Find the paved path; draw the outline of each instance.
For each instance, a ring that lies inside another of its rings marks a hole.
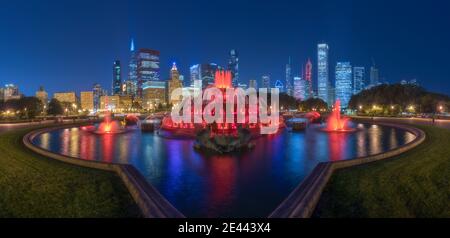
[[[51,124],[55,124],[54,120],[47,120],[45,121],[37,122],[17,123],[0,123],[0,133],[13,130],[18,129],[26,128],[38,125],[42,125],[46,124],[50,125]],[[71,119],[67,119],[69,120],[63,120],[64,123],[68,123],[77,122],[88,121],[83,119],[82,119],[74,121]]]
[[[387,122],[396,123],[396,122],[413,124],[422,125],[433,125],[432,120],[433,119],[419,118],[394,118],[378,117],[374,117],[374,121]],[[436,126],[441,128],[450,129],[450,120],[435,120],[434,126]],[[357,118],[361,118],[370,119],[370,117],[355,117]]]

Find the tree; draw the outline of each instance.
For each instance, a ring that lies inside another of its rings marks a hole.
[[[57,115],[62,115],[64,113],[63,108],[60,102],[56,99],[52,99],[49,104],[48,107],[47,113],[50,115],[56,116]]]
[[[17,112],[16,116],[24,118],[34,118],[34,117],[42,112],[43,108],[42,102],[37,98],[35,97],[22,97],[24,98],[9,100],[3,103],[2,108],[4,110],[8,110],[12,111]]]
[[[300,111],[310,111],[317,110],[321,111],[323,110],[327,110],[328,106],[326,102],[321,99],[317,98],[311,98],[304,101],[300,102],[299,107]]]
[[[349,103],[349,107],[354,110],[371,114],[390,114],[394,115],[408,110],[412,106],[417,113],[432,113],[436,111],[439,103],[449,101],[449,96],[427,92],[425,89],[415,85],[409,85],[393,84],[391,85],[382,85],[365,90],[355,95],[353,95]]]

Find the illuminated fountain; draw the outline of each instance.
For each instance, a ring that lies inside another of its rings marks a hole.
[[[110,114],[106,114],[108,115],[105,115],[103,122],[100,123],[96,130],[93,131],[94,133],[99,134],[113,134],[122,133],[126,131],[119,123],[118,121],[112,119]]]
[[[258,108],[252,110],[247,103],[244,110],[238,112],[234,111],[234,122],[232,123],[207,123],[202,119],[202,123],[189,123],[183,122],[177,123],[172,120],[171,115],[167,115],[162,119],[160,132],[170,137],[176,137],[187,138],[185,137],[197,138],[197,135],[202,131],[209,128],[211,135],[227,135],[237,137],[238,135],[238,128],[242,128],[251,132],[252,137],[255,137],[260,134],[260,129],[263,125],[258,118],[258,123],[250,123],[250,115],[258,115],[259,111]],[[232,83],[232,75],[230,71],[226,71],[218,70],[215,74],[215,82],[214,87],[215,87],[222,91],[224,100],[223,104],[223,108],[226,108],[227,99],[226,94],[226,89],[233,88]],[[192,107],[190,116],[193,122],[194,116],[204,117],[203,110],[206,106],[208,102],[204,100],[201,110],[196,111],[195,107]],[[237,123],[237,113],[244,114],[245,116],[245,123]],[[283,118],[281,116],[278,127],[284,126]],[[223,112],[219,112],[222,116],[224,122],[226,121],[226,116]]]
[[[322,130],[329,132],[352,132],[356,130],[353,128],[348,127],[349,118],[345,118],[341,117],[340,110],[340,102],[341,101],[337,100],[334,105],[334,110],[333,110],[328,118],[327,122],[327,126]]]

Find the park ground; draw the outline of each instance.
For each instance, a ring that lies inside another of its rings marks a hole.
[[[140,217],[140,212],[126,188],[118,176],[114,173],[74,166],[40,156],[25,148],[22,142],[22,137],[37,126],[30,127],[16,126],[2,126],[0,134],[0,217],[28,218],[39,217],[63,217],[67,218],[78,217]]]
[[[337,171],[332,177],[324,192],[314,213],[314,217],[350,217],[373,218],[385,218],[450,217],[450,130],[444,129],[447,125],[445,121],[441,127],[432,126],[427,122],[420,120],[416,122],[410,119],[401,120],[376,118],[375,121],[385,121],[401,123],[413,123],[419,128],[426,132],[427,137],[424,143],[410,151],[391,159]]]

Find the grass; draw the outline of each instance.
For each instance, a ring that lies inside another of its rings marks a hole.
[[[115,173],[85,168],[67,164],[38,155],[27,149],[22,143],[22,137],[32,129],[21,129],[16,131],[1,133],[0,138],[0,217],[28,218],[39,217],[44,218],[101,217],[140,217],[140,211],[120,179]]]
[[[320,200],[313,217],[358,217],[381,218],[450,217],[450,130],[427,126],[416,126],[426,132],[427,138],[422,144],[410,151],[395,158],[338,171],[333,175]]]

